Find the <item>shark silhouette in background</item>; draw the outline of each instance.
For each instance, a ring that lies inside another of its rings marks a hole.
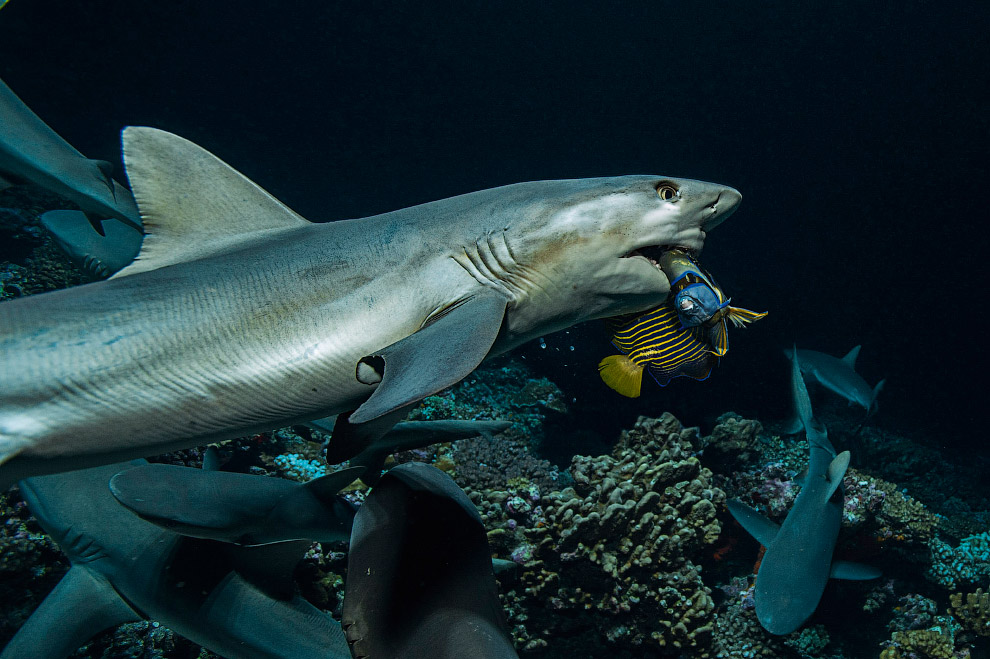
[[[107,161],[88,159],[64,140],[25,105],[4,82],[0,79],[0,175],[9,182],[28,181],[58,194],[75,203],[85,212],[66,210],[52,211],[43,215],[42,224],[64,251],[85,271],[94,277],[108,277],[137,257],[143,238],[141,217],[131,192],[111,177],[113,166]]]
[[[845,399],[852,405],[857,405],[864,408],[870,417],[877,409],[877,397],[885,385],[885,380],[881,380],[875,387],[871,388],[855,370],[856,360],[862,346],[856,346],[840,359],[818,351],[803,349],[796,350],[802,375],[809,381],[815,382]],[[790,434],[799,433],[803,426],[799,418],[795,417],[787,426],[784,432]],[[784,351],[787,358],[793,359],[792,351]]]
[[[57,659],[68,655],[96,633],[113,626],[144,619],[158,621],[175,632],[227,658],[347,659],[351,657],[339,623],[298,596],[292,578],[293,568],[311,544],[310,540],[281,542],[251,547],[187,537],[139,518],[117,502],[107,484],[115,477],[127,483],[130,471],[162,467],[139,461],[26,479],[19,484],[25,499],[44,530],[58,543],[71,561],[71,568],[0,654],[1,659]],[[158,508],[179,517],[185,531],[197,524],[230,532],[265,529],[264,540],[279,535],[271,516],[260,526],[237,505],[247,503],[254,509],[276,509],[289,498],[297,507],[278,517],[283,536],[298,537],[306,519],[323,509],[344,514],[334,525],[350,527],[354,511],[337,508],[327,482],[313,486],[266,477],[214,472],[188,468],[178,477],[173,471],[166,480],[176,485],[212,487],[216,497],[206,501],[206,511],[178,505],[175,499],[157,502]],[[327,475],[335,485],[357,475],[354,470],[348,475]],[[140,498],[136,488],[127,487],[127,495]],[[226,476],[241,476],[235,484]],[[203,504],[191,496],[189,504]],[[160,494],[152,482],[150,492]],[[222,492],[215,485],[233,489]]]
[[[783,523],[778,525],[737,499],[727,502],[730,513],[766,550],[757,573],[754,596],[757,618],[767,631],[780,635],[795,631],[813,614],[817,607],[829,578],[850,579],[873,579],[881,574],[874,568],[844,561],[833,560],[833,553],[841,525],[843,505],[843,477],[851,459],[848,450],[837,455],[828,437],[826,427],[814,418],[806,386],[801,373],[800,352],[795,348],[791,356],[791,392],[797,418],[807,436],[809,447],[809,467],[799,478],[801,489]]]

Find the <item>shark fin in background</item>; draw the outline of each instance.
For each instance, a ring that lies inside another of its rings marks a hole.
[[[878,578],[883,572],[877,568],[859,563],[847,561],[833,561],[830,570],[830,578],[848,580],[868,580]]]
[[[140,616],[128,606],[110,584],[87,570],[73,566],[49,594],[3,650],[3,659],[33,659],[39,657],[54,659],[68,656],[98,632],[122,624],[141,620]]]
[[[638,398],[641,393],[641,388],[644,366],[634,363],[627,355],[611,355],[602,359],[598,366],[600,376],[605,383],[611,388],[622,395],[629,398]]]
[[[827,475],[827,479],[829,483],[829,487],[826,491],[825,500],[829,500],[838,488],[842,485],[842,481],[850,462],[850,451],[843,451],[834,458],[829,465]]]
[[[53,210],[40,215],[41,223],[58,245],[80,268],[93,277],[106,278],[125,267],[134,260],[139,251],[144,237],[141,231],[129,224],[115,218],[101,219],[98,230],[84,212],[72,210]]]
[[[219,471],[220,467],[220,458],[218,450],[213,446],[209,446],[203,456],[202,470],[207,471]]]
[[[269,231],[309,225],[307,221],[241,174],[206,150],[174,134],[147,127],[127,127],[122,134],[125,165],[147,234],[136,261],[116,275],[121,277],[207,256]]]
[[[852,349],[841,359],[851,370],[855,370],[856,361],[861,349],[861,345],[857,345]]]
[[[331,473],[311,480],[302,486],[310,491],[318,500],[325,502],[333,500],[339,491],[343,489],[361,477],[365,469],[359,465]]]
[[[765,547],[769,547],[781,527],[757,511],[738,500],[733,499],[727,502],[727,506],[730,513],[749,534]]]
[[[508,300],[491,292],[475,295],[452,308],[433,322],[407,337],[360,360],[359,379],[370,384],[380,377],[380,382],[374,392],[348,419],[351,424],[361,424],[417,402],[458,382],[472,372],[488,354],[501,328]]]

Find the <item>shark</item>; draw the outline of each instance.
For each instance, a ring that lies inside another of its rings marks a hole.
[[[729,511],[742,527],[766,548],[756,578],[754,596],[756,615],[761,625],[772,634],[783,635],[797,630],[815,611],[829,579],[873,579],[881,573],[873,568],[845,561],[833,560],[833,553],[841,526],[843,505],[843,478],[850,461],[849,451],[837,454],[827,436],[827,428],[814,417],[800,362],[800,352],[795,347],[791,356],[791,392],[797,418],[806,434],[809,446],[809,464],[806,472],[798,477],[801,489],[782,524],[778,525],[739,500],[730,500],[727,504]]]
[[[355,509],[336,493],[358,478],[364,470],[354,467],[325,475],[303,484],[280,478],[263,478],[256,475],[220,471],[214,468],[197,469],[169,464],[146,464],[122,471],[110,478],[109,489],[119,503],[146,521],[187,537],[215,540],[245,546],[254,546],[304,539],[319,542],[346,542],[349,538]]]
[[[228,659],[299,658],[349,659],[351,655],[341,626],[324,612],[310,605],[295,592],[291,571],[311,542],[286,542],[247,548],[216,541],[188,538],[139,518],[117,502],[108,485],[113,477],[150,466],[141,460],[25,479],[19,483],[24,498],[45,531],[58,543],[70,560],[71,568],[0,654],[1,659],[59,659],[70,654],[97,632],[132,621],[153,620]],[[275,480],[262,476],[252,476],[261,480]]]
[[[437,659],[517,659],[497,593],[490,550],[484,525],[474,505],[452,479],[437,468],[423,463],[405,463],[387,471],[356,514],[351,540],[341,621],[354,657],[387,657],[395,659],[412,659],[427,656]]]
[[[27,180],[58,194],[75,203],[85,212],[99,218],[109,218],[129,226],[131,232],[139,236],[142,226],[139,211],[130,191],[112,178],[113,167],[108,161],[88,159],[68,143],[35,114],[4,82],[0,79],[0,172],[8,178]]]
[[[806,378],[819,384],[853,404],[863,407],[867,412],[867,416],[871,415],[877,410],[877,397],[885,385],[885,379],[881,381],[872,389],[861,376],[855,372],[855,366],[861,347],[857,345],[840,359],[818,351],[803,349],[796,351],[799,357],[801,372]],[[802,427],[800,419],[796,417],[788,425],[785,434],[799,433]],[[788,358],[792,358],[792,353],[785,351]]]
[[[668,295],[671,284],[656,262],[663,248],[675,245],[694,254],[701,250],[708,233],[737,209],[742,195],[726,185],[655,175],[540,181],[503,186],[374,216],[319,224],[308,222],[216,156],[177,135],[149,127],[127,127],[122,133],[124,163],[146,232],[138,259],[107,280],[5,302],[0,317],[0,487],[28,477],[144,457],[339,414],[369,443],[387,432],[419,401],[460,381],[484,360],[539,336],[583,322],[651,308]]]

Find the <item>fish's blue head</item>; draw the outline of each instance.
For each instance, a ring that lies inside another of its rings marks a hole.
[[[722,302],[718,293],[705,283],[697,282],[688,285],[678,291],[674,300],[674,305],[683,327],[696,327],[702,325],[714,316],[722,307],[727,305],[728,301]]]

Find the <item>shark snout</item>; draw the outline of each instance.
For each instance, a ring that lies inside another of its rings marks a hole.
[[[738,208],[742,198],[741,193],[730,187],[724,187],[719,190],[714,201],[707,208],[707,214],[702,227],[704,231],[709,231],[722,222]]]

